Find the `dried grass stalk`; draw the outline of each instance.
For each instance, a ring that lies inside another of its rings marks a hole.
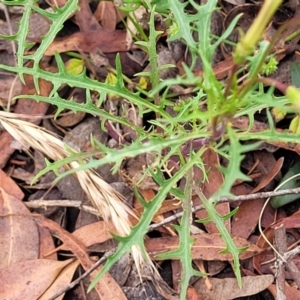
[[[124,203],[124,197],[115,190],[96,173],[92,170],[78,171],[74,172],[82,188],[93,205],[100,213],[105,220],[112,220],[113,223],[118,234],[124,236],[129,234],[131,225],[128,216],[128,214],[134,215],[133,211]],[[71,156],[65,148],[64,143],[50,132],[38,126],[23,120],[29,117],[25,115],[4,112],[0,112],[0,121],[4,128],[20,143],[27,148],[29,146],[55,161]],[[137,246],[132,251],[133,256],[138,266],[143,262],[142,256]],[[80,166],[77,161],[73,161],[64,167],[70,169],[76,169]],[[72,152],[75,153],[78,152],[69,147]]]

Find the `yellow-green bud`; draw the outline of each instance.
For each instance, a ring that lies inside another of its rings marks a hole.
[[[235,64],[239,64],[244,62],[248,55],[249,55],[253,52],[254,48],[261,38],[264,30],[274,14],[282,2],[282,0],[265,0],[263,5],[256,18],[255,18],[253,23],[244,36],[237,45],[233,56]]]
[[[286,95],[290,102],[294,107],[297,111],[300,111],[300,93],[299,89],[298,89],[294,86],[288,86],[286,90]]]

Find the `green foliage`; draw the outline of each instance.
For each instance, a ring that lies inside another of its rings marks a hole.
[[[192,276],[203,276],[204,274],[195,270],[192,265],[192,258],[191,251],[194,241],[190,236],[190,229],[192,217],[192,205],[191,196],[193,176],[191,168],[187,173],[186,180],[186,184],[185,188],[184,193],[178,189],[176,193],[177,197],[182,200],[183,211],[183,215],[179,226],[174,226],[178,233],[180,241],[178,249],[156,256],[162,259],[180,259],[182,266],[181,293],[180,299],[186,299],[186,291],[189,285],[189,281]]]
[[[292,84],[297,87],[299,88],[300,86],[300,65],[296,63],[293,63],[291,67],[291,76]]]
[[[119,242],[119,246],[115,254],[110,257],[108,261],[93,282],[92,285],[93,287],[99,279],[104,273],[108,271],[111,266],[120,259],[123,254],[130,251],[131,247],[135,245],[138,245],[146,257],[146,250],[143,243],[144,237],[148,230],[148,228],[155,214],[159,209],[163,201],[165,200],[168,193],[172,192],[178,195],[173,189],[174,185],[182,178],[184,177],[187,172],[197,161],[202,151],[199,151],[197,154],[193,155],[187,163],[171,178],[167,180],[164,177],[161,170],[157,169],[155,174],[152,170],[151,172],[153,179],[160,185],[160,189],[152,201],[147,203],[143,202],[144,210],[138,224],[132,228],[131,233],[126,238],[122,237],[116,237]]]
[[[279,185],[276,189],[276,190],[289,189],[296,188],[299,186],[300,168],[300,162],[298,162],[292,166],[281,180],[279,183]],[[272,197],[270,202],[273,208],[277,209],[300,198],[299,194],[296,194],[292,195],[281,195]]]
[[[278,68],[278,62],[273,56],[271,57],[270,57],[269,61],[262,66],[261,73],[262,75],[266,75],[268,76],[276,72]]]
[[[235,64],[233,77],[227,83],[217,80],[212,65],[212,58],[218,45],[227,38],[237,23],[239,15],[218,39],[214,38],[210,31],[211,15],[217,8],[217,0],[207,1],[206,5],[199,5],[193,0],[184,2],[177,0],[166,1],[162,0],[151,1],[124,0],[122,9],[129,13],[141,5],[145,6],[151,13],[149,25],[149,40],[137,42],[148,51],[151,70],[148,74],[151,84],[151,92],[139,90],[134,92],[128,89],[124,83],[119,54],[116,59],[116,77],[113,84],[100,82],[89,78],[84,69],[81,73],[68,71],[59,54],[55,55],[58,71],[54,73],[40,69],[39,64],[45,52],[63,26],[67,18],[78,9],[78,0],[71,0],[53,13],[49,13],[35,6],[37,0],[1,1],[6,5],[23,5],[24,11],[18,33],[9,38],[18,42],[17,66],[0,65],[0,68],[16,73],[23,79],[24,74],[32,75],[38,92],[38,78],[54,83],[49,98],[38,95],[21,95],[21,97],[49,103],[57,107],[56,118],[65,108],[74,112],[83,112],[100,117],[103,125],[108,120],[131,127],[138,133],[138,139],[118,150],[108,148],[94,141],[94,151],[87,153],[73,153],[68,148],[69,156],[57,162],[47,162],[46,168],[37,175],[41,176],[50,171],[57,173],[57,180],[77,170],[68,171],[60,175],[59,171],[62,166],[75,160],[79,162],[81,170],[92,169],[108,163],[113,164],[113,171],[117,172],[124,160],[141,154],[152,153],[156,155],[156,166],[149,166],[145,173],[150,174],[160,187],[154,199],[148,203],[142,202],[144,210],[139,222],[127,237],[115,237],[119,243],[116,253],[109,258],[91,286],[92,288],[99,279],[125,253],[130,251],[135,246],[141,250],[146,260],[148,258],[144,244],[144,239],[151,221],[168,194],[172,194],[182,201],[184,213],[179,226],[175,227],[180,237],[179,248],[162,256],[166,258],[180,258],[183,272],[181,283],[181,299],[185,299],[190,279],[193,275],[201,276],[201,273],[193,269],[191,251],[193,244],[190,233],[191,207],[191,199],[192,189],[196,191],[208,213],[208,220],[215,223],[225,243],[226,247],[223,252],[231,252],[234,270],[239,284],[241,285],[241,277],[239,263],[239,254],[244,250],[236,247],[232,238],[225,228],[224,220],[232,216],[233,212],[226,216],[221,216],[215,211],[216,199],[222,196],[230,196],[231,187],[237,179],[249,180],[239,169],[245,153],[256,148],[258,143],[244,145],[242,141],[267,141],[298,142],[298,136],[287,132],[279,133],[274,130],[274,125],[268,111],[272,106],[282,110],[288,102],[287,97],[275,98],[272,88],[265,92],[262,84],[257,84],[257,78],[269,54],[270,44],[265,41],[260,43],[256,53],[247,58],[249,67],[247,80],[241,86],[237,80],[237,75],[244,67]],[[186,75],[179,77],[161,81],[157,64],[156,41],[160,32],[155,30],[154,15],[157,11],[166,14],[174,25],[168,41],[180,39],[185,42],[192,56],[192,66],[183,66]],[[207,145],[229,161],[226,167],[220,167],[225,179],[224,183],[210,199],[206,198],[193,182],[192,169],[198,165],[205,175],[204,163],[201,157]],[[124,117],[111,115],[104,110],[102,104],[109,93],[125,99],[137,107],[140,117],[149,112],[156,113],[157,119],[150,122],[162,131],[147,131],[134,125]],[[32,46],[26,41],[29,25],[29,16],[34,11],[42,15],[52,23],[50,28],[33,54],[25,55],[25,51]],[[231,124],[232,119],[245,115],[249,117],[251,127],[254,121],[254,114],[263,109],[267,110],[270,129],[260,132],[241,132],[233,128]],[[176,85],[194,86],[193,97],[175,104],[167,99],[167,93],[171,86]],[[71,87],[82,88],[86,90],[87,99],[85,103],[77,103],[73,100],[65,100],[58,95],[59,87],[66,84]],[[161,168],[174,156],[178,157],[179,167],[169,179],[165,178]],[[200,59],[203,67],[202,77],[193,75],[193,69],[196,59]],[[183,178],[189,179],[184,192],[174,186]],[[192,142],[201,139],[205,142],[200,149],[193,149]],[[176,116],[172,116],[165,111],[167,106],[175,106]],[[100,94],[97,103],[93,103],[91,97],[92,90]],[[197,13],[189,15],[185,10],[189,3]],[[188,154],[182,154],[182,147],[191,143],[191,148]],[[29,68],[23,65],[26,60],[33,61],[33,67]],[[92,157],[100,153],[102,158],[96,159]],[[186,124],[192,128],[187,135]],[[202,104],[206,101],[205,110]],[[274,61],[270,67],[274,69]],[[194,38],[195,32],[199,39]]]
[[[208,200],[198,187],[195,187],[195,190],[207,212],[209,217],[204,220],[198,220],[203,223],[211,221],[215,224],[219,231],[221,236],[226,244],[226,248],[221,253],[231,253],[233,260],[234,271],[237,278],[238,284],[241,288],[242,284],[242,281],[240,269],[239,258],[239,254],[247,249],[247,247],[242,248],[238,248],[235,244],[229,233],[224,225],[224,220],[226,220],[233,216],[237,210],[232,211],[231,213],[225,216],[221,216],[216,212],[215,208],[215,204],[211,201]]]
[[[239,179],[246,181],[249,181],[249,178],[240,171],[240,166],[244,156],[242,153],[250,152],[248,151],[255,150],[260,143],[255,143],[251,145],[241,145],[239,141],[235,131],[228,125],[227,130],[228,137],[231,143],[219,148],[218,151],[220,155],[228,159],[228,165],[225,167],[220,167],[220,169],[224,175],[224,182],[220,190],[213,195],[210,200],[214,203],[214,199],[217,199],[223,196],[229,197],[233,195],[230,192],[231,188],[235,182]]]
[[[4,4],[15,5],[23,5],[24,11],[20,24],[18,33],[12,38],[18,42],[17,62],[18,60],[17,66],[18,68],[17,73],[24,82],[23,75],[28,73],[26,71],[22,72],[23,65],[25,60],[33,60],[34,64],[32,70],[34,74],[39,71],[39,63],[45,52],[56,36],[59,31],[63,28],[63,25],[70,15],[72,15],[78,8],[77,4],[79,0],[73,0],[67,1],[66,5],[61,8],[57,8],[57,10],[53,13],[49,13],[46,11],[41,9],[34,5],[38,0],[18,1],[5,1]],[[25,51],[33,45],[26,42],[26,38],[29,31],[29,21],[32,11],[35,11],[40,14],[52,22],[51,26],[47,34],[43,36],[42,41],[40,45],[33,55],[24,55]],[[34,77],[34,81],[36,89],[39,90],[38,83],[38,77]]]
[[[20,24],[18,32],[16,35],[9,37],[10,40],[14,40],[18,41],[18,49],[16,54],[17,56],[17,65],[20,69],[21,68],[23,67],[25,58],[24,57],[24,52],[29,48],[33,45],[32,44],[26,42],[27,35],[29,31],[29,21],[33,5],[39,0],[31,0],[27,1],[25,0],[23,1],[1,1],[6,5],[23,5],[24,9],[23,15]],[[23,82],[24,83],[23,73],[21,71],[17,71],[20,78]],[[5,39],[5,36],[1,36],[4,37]]]
[[[160,69],[157,66],[157,62],[158,56],[156,50],[156,40],[158,36],[163,32],[161,31],[156,31],[155,28],[154,17],[155,7],[154,5],[151,11],[149,26],[150,32],[149,40],[148,42],[144,42],[140,41],[135,43],[142,46],[143,46],[148,50],[151,72],[149,73],[150,81],[152,85],[152,88],[156,87],[159,83],[160,79],[159,77],[159,73]]]

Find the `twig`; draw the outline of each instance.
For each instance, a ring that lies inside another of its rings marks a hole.
[[[95,209],[85,205],[81,206],[82,202],[77,200],[72,201],[70,200],[36,200],[29,202],[24,202],[27,207],[31,208],[55,206],[61,206],[76,207],[81,208],[93,214],[98,214]],[[257,193],[249,195],[244,195],[232,197],[222,197],[215,202],[219,203],[233,201],[245,201],[252,200],[260,198],[268,198],[274,196],[290,194],[296,194],[300,193],[300,188],[296,188],[294,189],[289,189],[272,192],[265,192]],[[72,288],[99,266],[109,256],[113,253],[116,249],[109,251],[87,271],[63,289],[51,297],[49,300],[54,300],[59,296]],[[163,221],[149,226],[148,231],[151,231],[157,228],[175,220],[181,217],[183,213],[179,212],[170,217],[163,220]],[[199,205],[192,208],[192,213],[203,209],[203,205]],[[285,255],[295,255],[295,251],[291,251],[286,253]],[[295,248],[299,253],[300,249],[300,246]]]
[[[284,254],[284,257],[287,261],[292,259],[300,253],[300,246],[297,246],[297,247],[289,251]]]
[[[292,189],[289,189],[270,192],[263,192],[247,195],[243,195],[232,197],[221,197],[214,202],[219,203],[228,202],[241,201],[245,201],[271,197],[276,196],[290,194],[296,194],[300,193],[300,188],[296,188]],[[181,217],[183,213],[184,212],[179,212],[169,217],[158,223],[150,225],[148,231],[152,231],[157,228],[173,221]],[[192,209],[193,213],[203,209],[203,205],[197,205],[199,206],[194,206]]]
[[[265,241],[274,251],[277,256],[281,258],[281,260],[285,262],[286,264],[286,261],[280,253],[274,247],[265,235],[263,231],[261,221],[262,223],[262,217],[264,212],[267,205],[271,199],[272,196],[271,196],[267,198],[267,199],[264,203],[262,208],[260,212],[258,223],[258,228],[261,235]],[[282,182],[276,187],[275,192],[279,192],[281,187],[285,185],[288,182],[300,176],[300,174],[296,174],[291,177],[287,179]],[[300,189],[298,188],[296,189],[294,189],[295,190]],[[292,188],[290,191],[293,190]],[[297,191],[296,193],[298,193]]]
[[[286,266],[286,268],[289,273],[295,282],[299,290],[300,286],[300,273],[298,268],[294,262],[290,260],[291,261],[287,261]]]
[[[275,191],[269,192],[262,192],[248,195],[244,195],[232,197],[221,197],[220,199],[216,200],[216,202],[220,202],[239,201],[252,200],[256,199],[274,197],[272,196],[277,196],[289,194],[299,194],[300,192],[300,187],[297,188],[289,189]]]
[[[97,268],[111,255],[115,252],[116,248],[115,249],[108,251],[89,269],[80,276],[75,280],[59,291],[50,298],[48,299],[50,300],[54,300],[58,297],[66,292],[78,284],[79,284],[79,282],[85,278]]]
[[[35,200],[28,202],[24,202],[24,203],[27,207],[32,209],[37,208],[57,207],[72,207],[79,208],[89,213],[97,216],[101,216],[101,215],[98,210],[90,206],[86,205],[82,205],[82,201],[80,200]]]
[[[280,254],[281,256],[279,256],[276,254],[277,257],[275,265],[277,269],[276,276],[277,274],[276,287],[276,299],[280,300],[284,300],[286,299],[285,290],[285,261],[282,261],[281,257],[283,256],[287,249],[286,240],[286,233],[285,228],[283,224],[282,223],[279,227],[275,227],[274,229],[275,237],[275,243],[277,250]]]
[[[299,288],[300,288],[300,272],[298,268],[292,259],[295,255],[299,254],[300,248],[299,246],[288,252],[287,253],[286,236],[286,232],[283,224],[279,227],[275,227],[274,232],[275,230],[275,239],[276,245],[278,252],[282,255],[285,260],[286,258],[285,264],[278,255],[276,260],[278,268],[277,279],[276,283],[277,293],[277,299],[281,300],[282,299],[286,299],[285,292],[284,294],[285,288],[285,267]]]
[[[42,207],[57,206],[61,206],[76,207],[81,208],[91,213],[95,214],[99,214],[96,210],[91,207],[84,205],[82,205],[82,201],[76,200],[73,201],[69,200],[37,200],[29,202],[24,202],[28,207],[33,208]],[[261,198],[268,198],[273,196],[289,194],[295,194],[300,193],[300,188],[296,188],[294,189],[289,189],[272,192],[265,192],[248,195],[237,196],[232,198],[228,197],[224,197],[220,198],[217,202],[241,201],[245,201],[250,200]],[[72,288],[76,285],[93,271],[101,264],[112,254],[116,251],[114,250],[116,249],[106,252],[103,257],[96,262],[92,267],[71,283],[51,297],[49,300],[54,300],[58,297]],[[162,222],[154,224],[149,227],[148,231],[154,230],[154,229],[172,221],[182,216],[182,212],[174,214],[172,217],[167,218]],[[300,252],[300,246],[284,254],[287,258],[287,259],[295,255]],[[292,263],[289,270],[295,281],[295,283],[297,279],[292,274],[296,276],[300,277],[298,273],[293,272],[293,262],[289,261],[288,264]],[[192,213],[202,209],[202,205],[192,207]]]
[[[23,203],[29,208],[35,208],[56,206],[69,207],[76,207],[80,208],[85,211],[95,215],[100,216],[97,210],[91,207],[86,205],[82,205],[82,202],[79,200],[33,200],[35,201],[25,202]],[[222,197],[216,200],[217,203],[239,201],[245,201],[263,198],[267,198],[275,196],[290,194],[296,194],[300,193],[300,188],[295,188],[293,189],[289,189],[270,192],[264,192],[247,195],[243,195],[232,197]],[[171,216],[158,223],[153,224],[149,226],[148,231],[152,231],[155,229],[182,217],[183,212],[179,212]],[[193,206],[192,211],[193,213],[203,209],[203,205]]]

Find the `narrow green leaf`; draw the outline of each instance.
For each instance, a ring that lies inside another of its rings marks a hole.
[[[291,79],[292,85],[296,86],[296,87],[300,88],[300,65],[296,63],[293,63],[291,67]]]

